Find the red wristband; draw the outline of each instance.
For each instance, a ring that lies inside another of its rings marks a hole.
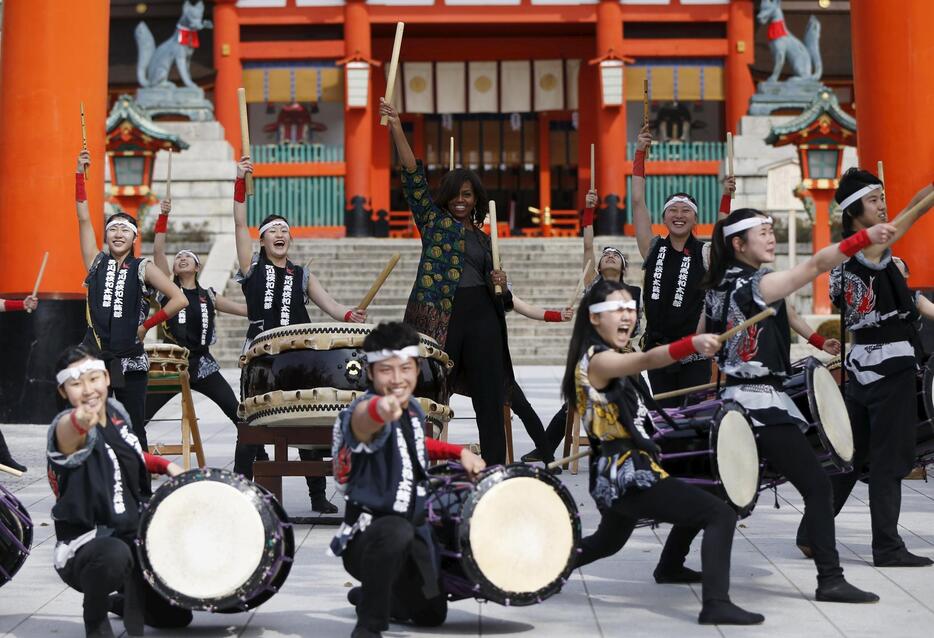
[[[679,340],[669,344],[669,355],[676,361],[687,357],[697,352],[692,341],[694,335],[689,335]]]
[[[157,325],[163,322],[168,320],[168,316],[165,311],[165,309],[161,309],[150,317],[144,322],[143,326],[148,330]]]
[[[646,154],[645,150],[636,150],[633,162],[633,176],[637,176],[645,178],[645,164]]]
[[[166,474],[168,466],[170,465],[170,461],[163,457],[144,452],[143,454],[147,471],[152,474]]]
[[[4,300],[4,311],[21,311],[25,309],[24,300]]]
[[[89,430],[81,427],[76,418],[76,410],[72,410],[70,414],[70,422],[72,427],[79,435],[84,436],[88,434]]]
[[[562,314],[560,311],[552,310],[546,310],[544,314],[544,322],[562,322]]]
[[[811,336],[807,338],[808,343],[819,349],[823,349],[826,339],[825,337],[815,331]]]
[[[367,408],[367,412],[371,419],[377,423],[383,424],[385,422],[379,413],[377,407],[378,402],[380,397],[376,396],[369,400]]]
[[[863,229],[858,232],[843,240],[839,244],[839,250],[848,257],[851,257],[872,243],[870,238],[866,229]]]
[[[154,233],[166,233],[167,229],[168,215],[164,213],[160,213],[155,224],[154,229]]]
[[[350,322],[353,311],[352,309],[346,312],[344,316],[344,322]]]
[[[594,217],[595,209],[592,207],[584,208],[582,215],[582,227],[586,228],[592,226],[594,221]]]
[[[463,447],[459,445],[444,442],[438,439],[426,438],[426,447],[429,460],[459,460]]]
[[[729,193],[724,193],[721,198],[719,212],[728,215],[731,211],[731,198]]]
[[[235,182],[234,201],[240,203],[244,203],[246,200],[246,183],[244,178],[238,177]]]
[[[83,202],[87,201],[87,196],[84,176],[83,172],[77,172],[75,176],[75,196],[76,202]]]

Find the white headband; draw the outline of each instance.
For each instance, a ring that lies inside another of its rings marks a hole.
[[[725,238],[746,230],[761,225],[772,224],[774,220],[770,217],[762,217],[756,214],[756,216],[744,219],[729,225],[725,226],[723,230]]]
[[[63,385],[70,380],[78,380],[80,376],[88,372],[95,371],[106,371],[106,366],[103,360],[97,359],[90,359],[77,366],[69,367],[59,371],[56,376],[56,380],[59,386]]]
[[[629,300],[610,300],[590,305],[588,309],[590,313],[598,314],[603,312],[619,310],[630,310],[635,311],[637,308],[637,304],[635,300],[631,299]]]
[[[396,357],[406,361],[420,356],[419,345],[410,345],[398,350],[383,349],[378,351],[366,352],[365,355],[368,363],[372,364]]]
[[[112,227],[120,226],[124,226],[133,232],[134,236],[138,233],[137,227],[125,219],[119,218],[110,221],[106,224],[105,229],[105,233]]]
[[[199,267],[201,264],[200,260],[196,254],[190,250],[185,249],[180,251],[176,254],[175,259],[176,259],[180,256],[185,255],[189,255]]]
[[[263,225],[259,229],[259,236],[262,236],[266,231],[275,226],[284,226],[287,231],[290,230],[289,224],[285,221],[281,219],[275,219]]]
[[[698,213],[698,209],[696,204],[686,197],[680,196],[673,196],[664,204],[663,209],[663,213],[672,205],[677,203],[681,203],[685,204],[691,208],[696,215]]]
[[[870,184],[858,190],[843,200],[839,205],[840,209],[846,210],[845,209],[858,200],[875,190],[883,188],[881,184]]]

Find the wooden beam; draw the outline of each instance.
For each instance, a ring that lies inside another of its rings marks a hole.
[[[680,38],[678,39],[625,39],[622,54],[638,58],[651,57],[725,57],[728,53],[728,39],[700,39]]]
[[[241,60],[279,60],[302,59],[338,59],[345,56],[345,45],[343,40],[310,40],[308,41],[279,41],[257,42],[242,42],[239,45]]]
[[[403,56],[403,62],[420,61],[461,61],[466,59],[523,60],[539,58],[587,58],[593,54],[594,42],[593,38],[588,36],[572,36],[559,38],[520,37],[498,38],[467,37],[461,38],[411,37],[406,40]],[[391,53],[392,37],[374,38],[372,51],[375,58],[381,60],[388,60]],[[474,54],[465,56],[465,52],[475,52]]]
[[[254,176],[258,178],[275,177],[304,177],[327,176],[343,176],[346,172],[346,162],[306,162],[304,163],[259,163],[255,165]]]
[[[646,175],[719,175],[721,160],[700,161],[650,161],[645,162]],[[632,161],[621,162],[622,171],[626,174],[632,174]]]

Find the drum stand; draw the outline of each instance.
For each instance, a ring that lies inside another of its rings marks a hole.
[[[579,453],[580,446],[589,446],[589,439],[585,436],[581,436],[580,431],[580,420],[577,411],[568,409],[566,418],[564,444],[564,457],[575,456]],[[571,474],[576,475],[579,469],[579,459],[575,458],[564,467],[570,470]]]
[[[182,454],[182,466],[186,471],[191,469],[190,456],[194,452],[199,467],[204,467],[206,464],[189,382],[189,374],[187,370],[176,372],[162,371],[151,366],[148,377],[147,394],[177,393],[181,395],[182,412],[181,421],[181,443],[164,445],[160,444],[150,445],[150,454],[166,456]]]

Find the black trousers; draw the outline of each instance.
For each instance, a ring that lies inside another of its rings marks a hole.
[[[674,524],[665,545],[659,564],[659,569],[672,571],[683,564],[686,553],[681,551],[683,541],[687,538],[687,547],[700,530],[704,530],[701,553],[703,594],[703,601],[729,600],[729,577],[732,541],[735,527],[736,515],[726,503],[706,491],[673,478],[667,478],[644,490],[632,489],[618,499],[609,510],[604,511],[597,531],[582,540],[578,567],[614,554],[621,549],[629,538],[638,520],[644,518]]]
[[[191,389],[205,395],[219,407],[236,428],[239,418],[237,414],[239,403],[230,385],[218,370],[202,379],[190,379],[190,385]],[[252,445],[241,444],[238,439],[235,448],[233,471],[242,474],[248,478],[252,478],[252,465],[256,455],[256,446]],[[146,399],[146,412],[145,420],[147,424],[163,406],[173,398],[177,393],[160,392],[156,394],[147,394]]]
[[[353,538],[342,555],[344,567],[353,577],[361,581],[362,594],[356,609],[359,624],[375,632],[387,630],[390,617],[422,626],[440,626],[446,618],[448,604],[443,594],[431,599],[426,598],[422,591],[422,579],[411,557],[411,549],[415,539],[415,529],[412,523],[398,516],[385,516],[374,519],[368,527]]]
[[[117,537],[101,537],[92,540],[80,548],[72,559],[59,571],[59,575],[66,584],[84,594],[83,614],[86,631],[94,630],[107,620],[110,593],[126,591],[127,598],[134,597],[142,604],[124,607],[124,623],[129,635],[142,635],[143,623],[154,627],[175,628],[188,626],[192,619],[192,611],[173,606],[146,583],[129,545]]]
[[[322,476],[318,477],[306,476],[306,484],[311,498],[318,496],[324,496],[326,492],[326,477]],[[309,449],[299,448],[298,451],[300,459],[304,461],[319,461],[330,455],[330,452],[322,449]]]
[[[544,462],[549,462],[554,459],[553,454],[554,447],[549,445],[545,430],[540,419],[532,407],[518,383],[513,383],[511,387],[510,405],[512,412],[516,414],[522,422],[525,429],[541,454]]]
[[[565,402],[555,414],[550,421],[545,431],[545,440],[547,445],[547,449],[537,448],[543,457],[554,456],[559,445],[564,437],[568,412],[568,406]]]
[[[833,493],[833,513],[840,513],[868,460],[869,466],[869,492],[873,555],[875,560],[880,560],[905,549],[905,545],[898,532],[901,498],[901,481],[914,465],[918,418],[915,371],[910,369],[867,385],[861,385],[851,377],[847,379],[846,392],[847,410],[851,421],[855,446],[852,472],[830,476]],[[800,544],[811,544],[810,535],[802,522],[798,536]]]
[[[505,460],[505,436],[503,420],[503,409],[506,391],[506,343],[502,328],[490,295],[486,288],[479,287],[458,288],[455,295],[453,312],[448,329],[445,350],[455,363],[452,377],[460,384],[466,384],[476,415],[482,456],[488,465],[504,464]]]
[[[704,384],[710,382],[711,370],[711,362],[708,358],[683,364],[675,363],[663,368],[647,371],[651,383],[653,395],[661,393]],[[676,407],[682,404],[683,397],[675,397],[670,399],[664,399],[658,402],[661,407]]]
[[[111,393],[125,408],[130,419],[132,430],[139,440],[141,446],[144,452],[148,449],[148,442],[145,429],[146,397],[148,381],[148,372],[137,371],[124,373],[125,384],[123,388],[112,389]]]

